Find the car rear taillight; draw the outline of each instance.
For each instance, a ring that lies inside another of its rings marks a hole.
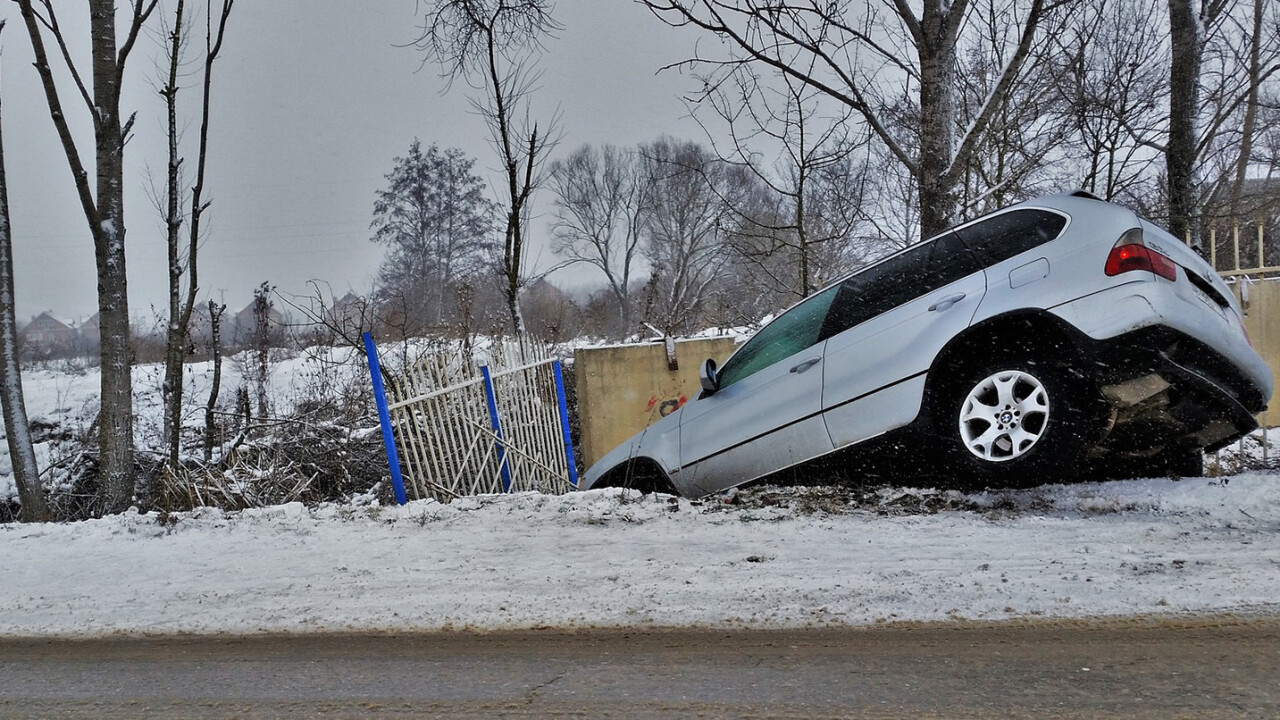
[[[1132,271],[1145,271],[1172,281],[1177,281],[1177,266],[1171,259],[1146,245],[1140,228],[1133,228],[1124,233],[1112,248],[1106,261],[1105,270],[1106,275],[1113,276]]]

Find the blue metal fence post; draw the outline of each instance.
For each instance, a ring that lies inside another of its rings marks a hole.
[[[496,437],[496,451],[502,479],[504,491],[510,491],[512,481],[511,472],[506,459],[505,442],[497,407],[495,393],[491,375],[488,366],[482,366],[481,370],[488,409],[490,416],[493,431]]]
[[[565,450],[570,486],[578,488],[578,474],[575,453],[572,442],[561,361],[556,359],[553,363],[553,369],[559,412],[561,429]]]
[[[398,504],[403,505],[407,502],[396,445],[393,433],[377,351],[370,333],[366,332],[363,337],[380,422],[384,440],[384,445],[396,498]]]

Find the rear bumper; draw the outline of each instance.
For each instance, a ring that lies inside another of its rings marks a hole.
[[[1206,393],[1224,392],[1252,415],[1264,411],[1271,397],[1274,383],[1271,369],[1250,345],[1235,310],[1217,307],[1196,297],[1186,283],[1137,282],[1114,287],[1051,309],[1052,313],[1071,324],[1083,335],[1091,357],[1101,358],[1104,374],[1133,377],[1138,372],[1162,372],[1171,383],[1207,388]]]
[[[1096,374],[1100,387],[1115,387],[1157,376],[1168,385],[1159,402],[1133,407],[1118,403],[1119,417],[1138,420],[1112,440],[1130,447],[1170,444],[1201,447],[1212,451],[1259,427],[1254,415],[1266,409],[1269,397],[1246,372],[1214,349],[1171,328],[1161,326],[1142,329],[1103,341],[1085,340],[1087,353],[1097,362]]]

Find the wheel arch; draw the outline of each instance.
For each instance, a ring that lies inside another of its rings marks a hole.
[[[615,487],[619,487],[639,490],[643,493],[661,493],[675,495],[679,494],[666,471],[655,459],[645,456],[637,456],[623,461],[604,473],[599,480],[592,485],[592,489]]]
[[[928,372],[919,421],[930,427],[941,398],[947,397],[953,388],[949,385],[959,374],[956,370],[987,362],[997,352],[1009,352],[1050,358],[1069,366],[1080,367],[1088,355],[1084,337],[1064,320],[1044,310],[1022,310],[993,317],[971,326],[950,340],[936,356]]]

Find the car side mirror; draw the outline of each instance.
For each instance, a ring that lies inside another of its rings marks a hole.
[[[704,392],[709,395],[714,393],[718,390],[719,384],[717,373],[717,365],[714,359],[708,358],[702,364],[700,370],[700,378],[701,386]]]

